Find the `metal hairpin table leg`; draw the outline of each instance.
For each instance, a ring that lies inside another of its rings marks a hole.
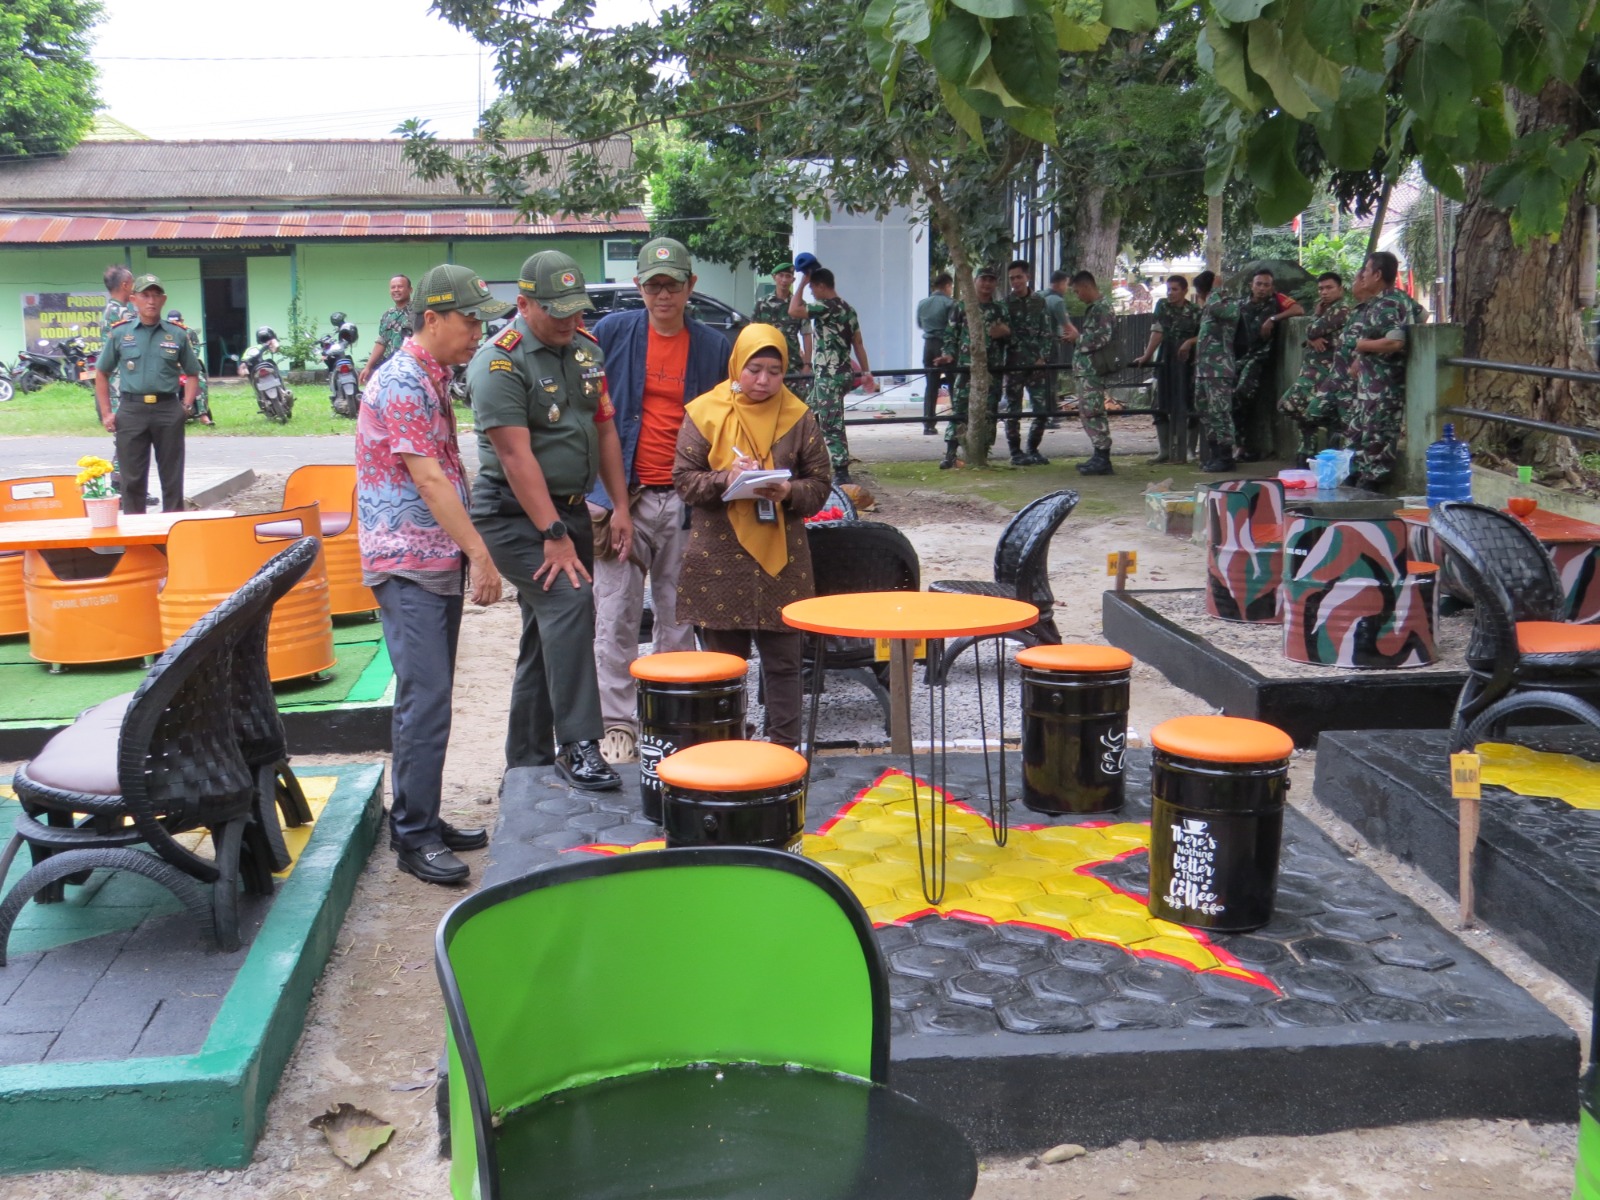
[[[943,728],[935,728],[933,686],[929,683],[930,706],[929,797],[929,834],[925,849],[922,818],[920,789],[916,767],[914,735],[909,739],[908,765],[913,793],[913,809],[917,840],[919,875],[924,895],[930,904],[941,904],[946,889],[948,812],[940,782],[938,765],[942,757]],[[898,670],[902,672],[903,694],[909,697],[913,672],[913,656],[908,653],[899,656]],[[939,689],[942,704],[942,685]]]
[[[816,753],[816,735],[820,698],[825,678],[825,635],[815,633],[812,637],[813,652],[812,685],[804,750],[806,765],[805,785],[808,794],[812,763]]]
[[[991,814],[994,824],[994,837],[997,845],[1006,846],[1009,830],[1009,801],[1005,746],[1005,697],[1006,685],[1005,662],[1005,638],[996,636],[993,640],[996,652],[998,740],[999,779],[1000,783],[998,807],[991,806]]]

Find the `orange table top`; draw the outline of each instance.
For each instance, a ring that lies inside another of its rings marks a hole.
[[[91,530],[88,517],[27,521],[0,522],[0,551],[87,548],[99,546],[162,545],[167,541],[172,525],[181,520],[229,517],[234,515],[233,510],[199,510],[195,511],[120,515],[116,526]]]
[[[838,636],[910,639],[992,635],[1025,628],[1038,621],[1038,609],[1032,604],[1004,598],[928,592],[888,591],[829,595],[798,601],[783,607],[784,622],[801,630]]]
[[[1532,533],[1543,543],[1600,543],[1600,525],[1539,508],[1522,520]],[[1429,523],[1429,510],[1425,508],[1400,509],[1396,515],[1407,522],[1420,525]]]

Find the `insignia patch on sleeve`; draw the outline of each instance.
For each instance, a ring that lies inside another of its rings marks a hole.
[[[500,371],[511,371],[515,369],[513,363],[506,359],[490,359],[488,366],[489,372]]]
[[[507,329],[498,337],[494,340],[493,345],[508,352],[515,349],[523,338],[520,332],[514,329]]]

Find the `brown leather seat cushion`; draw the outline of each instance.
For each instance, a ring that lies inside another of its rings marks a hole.
[[[66,791],[98,795],[115,796],[121,793],[117,764],[121,727],[126,710],[133,696],[131,692],[108,699],[81,713],[72,724],[53,736],[27,767],[28,777],[38,784]]]
[[[269,538],[278,538],[289,539],[302,537],[301,522],[294,520],[286,520],[262,524],[255,527],[258,536]],[[347,512],[325,512],[320,513],[322,537],[332,537],[341,534],[349,527],[352,515]]]

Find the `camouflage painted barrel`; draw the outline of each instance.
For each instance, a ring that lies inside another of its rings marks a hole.
[[[1124,795],[1123,767],[1132,659],[1126,652],[1109,646],[1071,644],[1030,647],[1019,652],[1016,659],[1022,670],[1022,708],[1023,803],[1031,810],[1052,814],[1113,812],[1122,806]]]
[[[698,743],[739,739],[745,735],[747,661],[735,655],[709,652],[686,651],[640,656],[629,669],[637,681],[638,744],[642,812],[646,819],[659,825],[663,819],[662,786],[657,771],[659,762],[667,756]]]
[[[745,845],[801,853],[805,816],[807,760],[796,751],[769,743],[734,740],[696,744],[662,759],[658,768],[663,787],[662,823],[668,848],[710,845]]]
[[[1225,480],[1207,490],[1204,500],[1207,535],[1206,611],[1219,618],[1232,621],[1272,623],[1280,619],[1279,587],[1283,573],[1282,541],[1283,487],[1277,480]]]
[[[1152,916],[1210,932],[1243,932],[1259,928],[1272,919],[1292,740],[1285,732],[1261,722],[1220,716],[1191,716],[1166,721],[1152,729],[1152,806],[1147,907]]]
[[[1400,519],[1341,519],[1298,516],[1291,518],[1285,542],[1284,605],[1284,655],[1293,661],[1354,669],[1389,669],[1427,665],[1433,662],[1437,572],[1419,567],[1415,574],[1409,570],[1407,529]]]

